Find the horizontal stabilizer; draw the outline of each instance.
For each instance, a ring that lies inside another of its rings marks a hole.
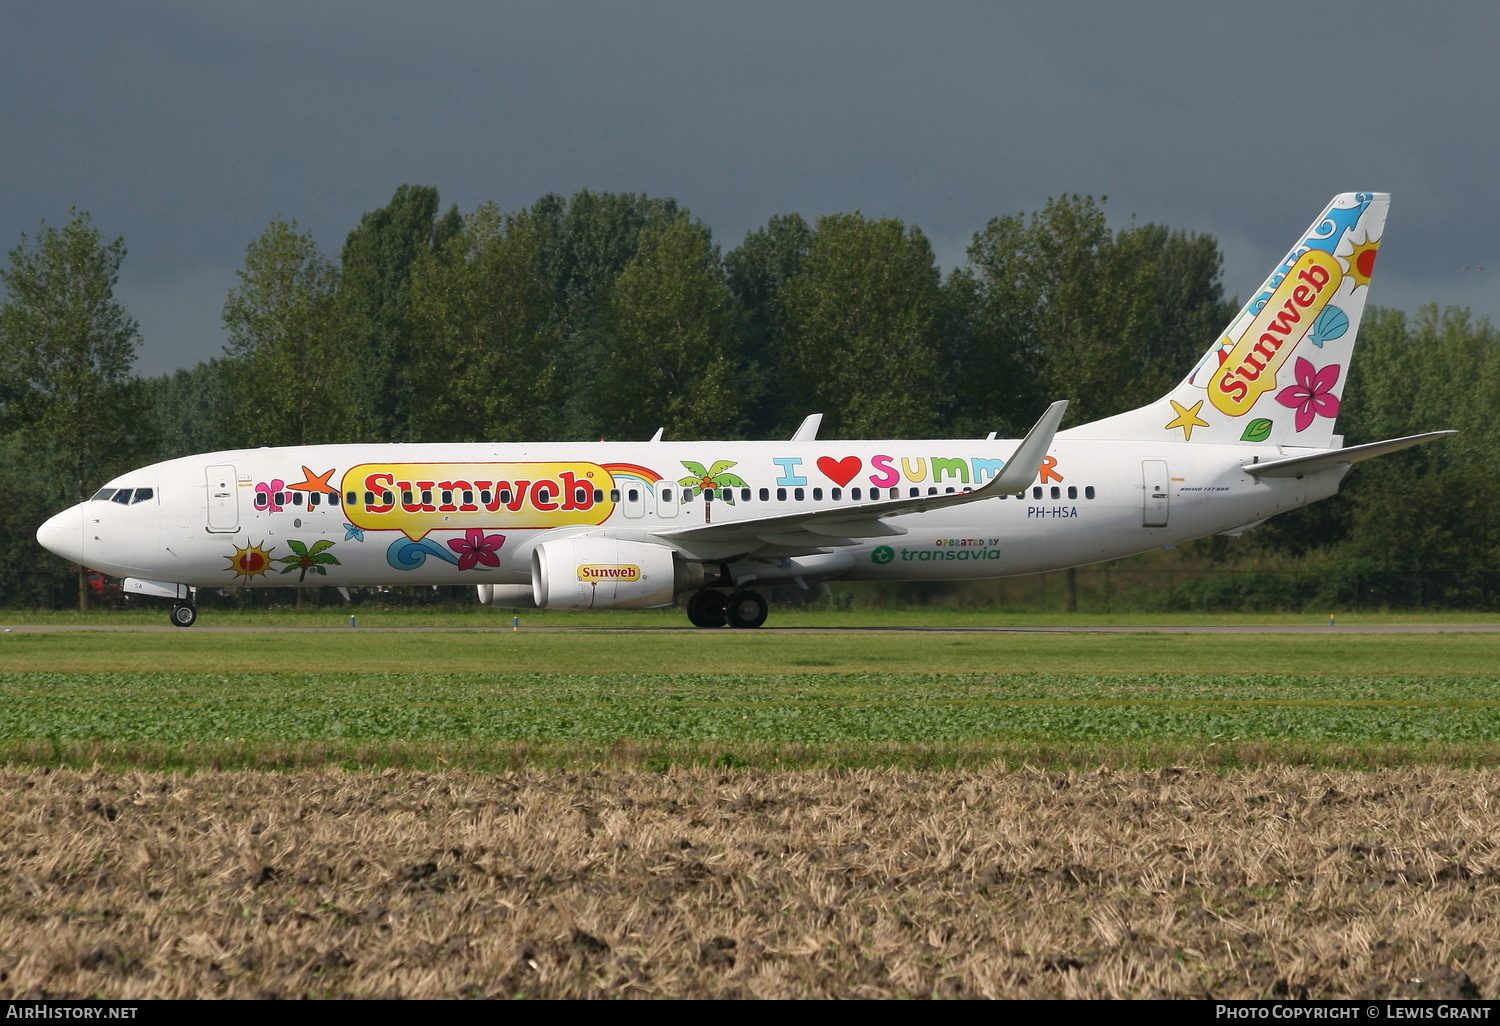
[[[1298,477],[1358,462],[1378,456],[1412,447],[1432,440],[1457,434],[1457,430],[1445,430],[1409,436],[1340,449],[1302,455],[1274,461],[1246,465],[1242,468],[1246,473],[1256,477]]]

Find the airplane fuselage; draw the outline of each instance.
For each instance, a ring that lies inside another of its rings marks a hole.
[[[228,451],[167,461],[121,475],[98,494],[49,522],[53,550],[76,516],[78,562],[110,574],[201,587],[525,584],[533,578],[532,550],[544,540],[601,533],[669,546],[683,559],[732,567],[735,580],[774,581],[777,564],[801,569],[816,580],[958,580],[1033,573],[1107,560],[1233,529],[1335,493],[1347,466],[1295,478],[1256,478],[1242,466],[1307,451],[1145,441],[1070,440],[1059,435],[1034,482],[1018,494],[888,518],[891,534],[828,547],[813,536],[775,533],[724,541],[673,535],[686,529],[838,508],[852,511],[877,500],[974,490],[993,478],[1018,444],[1013,440],[944,440],[885,442],[716,442],[334,445]],[[722,469],[717,486],[705,493],[688,465]]]

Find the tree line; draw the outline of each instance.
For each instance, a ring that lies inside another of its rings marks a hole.
[[[228,340],[222,355],[168,375],[142,379],[132,369],[140,328],[112,295],[126,249],[79,212],[20,240],[0,274],[0,463],[10,494],[0,517],[0,572],[9,602],[47,602],[56,578],[21,573],[57,563],[31,540],[36,524],[124,469],[158,459],[229,448],[331,442],[647,438],[660,426],[670,438],[786,438],[808,412],[824,413],[823,438],[1020,435],[1054,398],[1070,398],[1070,424],[1111,415],[1164,393],[1191,366],[1236,308],[1223,294],[1222,258],[1215,238],[1151,223],[1111,226],[1101,198],[1059,195],[1034,212],[994,217],[973,236],[965,265],[943,273],[919,225],[855,213],[774,216],[724,253],[708,228],[672,199],[584,191],[506,212],[491,202],[467,213],[442,205],[435,187],[402,185],[385,206],[364,214],[334,258],[294,221],[275,218],[250,245],[222,314]],[[1236,543],[1221,539],[1204,548],[1209,559],[1322,560],[1339,567],[1495,563],[1493,408],[1500,365],[1493,328],[1459,310],[1402,313],[1371,309],[1339,424],[1350,444],[1440,427],[1461,427],[1461,438],[1361,466],[1343,497],[1278,519]]]

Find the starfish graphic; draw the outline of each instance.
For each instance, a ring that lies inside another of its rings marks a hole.
[[[309,492],[324,492],[338,495],[338,490],[329,484],[329,479],[337,468],[333,468],[321,474],[316,474],[307,467],[303,466],[304,481],[289,485],[290,490]]]
[[[1179,427],[1183,429],[1185,441],[1190,440],[1192,431],[1195,426],[1209,426],[1208,422],[1200,418],[1198,414],[1203,404],[1203,400],[1198,401],[1190,407],[1185,408],[1176,401],[1168,399],[1177,416],[1165,426],[1166,430]]]

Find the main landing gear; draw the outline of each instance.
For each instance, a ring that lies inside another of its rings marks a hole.
[[[692,625],[702,628],[715,628],[727,625],[737,628],[745,629],[758,628],[765,622],[768,614],[768,606],[765,599],[757,592],[746,590],[737,591],[727,597],[722,592],[711,590],[702,590],[694,594],[687,604],[687,615]]]

